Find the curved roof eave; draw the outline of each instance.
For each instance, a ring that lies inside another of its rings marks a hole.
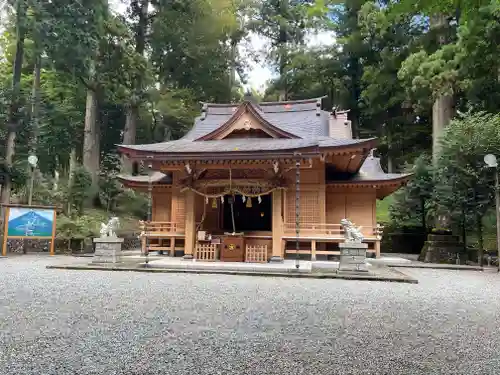
[[[195,150],[172,150],[150,149],[144,148],[145,145],[117,145],[118,151],[133,158],[144,158],[151,157],[158,160],[185,160],[210,157],[212,159],[231,159],[235,160],[248,158],[249,159],[268,159],[274,157],[287,157],[296,156],[297,153],[301,153],[303,157],[318,157],[325,153],[332,152],[339,152],[343,151],[347,152],[362,149],[364,153],[369,151],[377,140],[375,138],[365,140],[338,140],[332,139],[327,142],[324,140],[316,141],[297,140],[287,139],[278,141],[285,143],[279,147],[271,147],[267,149],[264,147],[254,147],[250,149],[241,148],[229,149],[219,151],[221,142],[226,145],[225,140],[210,141],[200,143],[196,142],[187,142],[183,146],[195,147]],[[208,142],[218,142],[212,145],[201,152],[199,149],[201,145],[207,145]],[[299,141],[299,144],[293,145],[287,145],[288,141],[295,143]]]

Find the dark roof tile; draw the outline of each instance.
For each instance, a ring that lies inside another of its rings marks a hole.
[[[161,172],[156,171],[152,173],[150,177],[146,175],[135,175],[137,176],[121,174],[117,176],[118,179],[127,181],[129,182],[148,183],[151,177],[151,181],[153,183],[163,182],[167,184],[172,183],[172,181],[171,176],[165,174]]]
[[[385,173],[382,168],[380,164],[380,159],[373,156],[369,156],[365,161],[358,172],[346,180],[332,181],[328,182],[333,184],[338,183],[353,182],[364,183],[362,182],[387,181],[399,180],[409,178],[412,174]]]
[[[315,111],[310,111],[284,112],[264,112],[260,115],[267,121],[278,128],[284,131],[305,139],[321,136],[328,136],[328,125],[329,113],[325,111],[321,111],[319,117]],[[204,136],[216,130],[231,118],[232,114],[221,114],[217,115],[211,114],[207,114],[206,118],[199,117],[195,119],[194,127],[181,139],[194,140]],[[214,107],[219,110],[223,108]]]
[[[122,145],[122,146],[133,150],[166,153],[205,153],[228,152],[278,151],[281,150],[292,150],[300,148],[315,147],[331,147],[348,146],[367,141],[368,140],[337,139],[333,139],[326,137],[318,137],[313,139],[270,139],[254,138],[195,141],[183,139],[175,141],[165,142],[153,144],[135,145]]]

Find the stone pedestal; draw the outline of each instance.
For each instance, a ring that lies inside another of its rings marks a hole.
[[[339,243],[340,253],[340,258],[339,271],[347,271],[364,272],[368,272],[366,261],[366,253],[368,246],[366,243]]]
[[[106,238],[94,238],[93,242],[95,243],[95,250],[94,257],[91,263],[120,263],[122,260],[122,244],[125,240],[122,238],[114,238],[108,237]]]
[[[464,246],[460,242],[459,237],[451,234],[429,234],[420,254],[418,260],[428,263],[434,263],[465,264],[468,255],[464,252]]]

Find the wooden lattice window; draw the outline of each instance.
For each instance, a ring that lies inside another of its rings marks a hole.
[[[300,194],[300,223],[319,223],[321,215],[320,214],[320,208],[319,195],[317,191],[301,191]],[[286,223],[295,223],[296,220],[295,215],[296,195],[294,191],[288,191],[286,194]]]
[[[177,228],[184,228],[185,226],[185,220],[186,216],[185,207],[185,199],[184,195],[178,193],[174,195],[173,196],[173,204],[172,208],[174,215],[175,220],[172,220],[177,224]]]

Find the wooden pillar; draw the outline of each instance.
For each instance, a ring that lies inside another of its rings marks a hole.
[[[195,193],[191,190],[187,190],[185,194],[185,232],[184,259],[193,259],[193,255],[195,251],[196,226],[195,217]]]
[[[374,244],[375,250],[375,252],[376,258],[380,258],[381,246],[380,240],[376,240]]]
[[[283,226],[282,206],[283,198],[283,193],[281,189],[273,190],[272,197],[272,257],[270,258],[270,262],[283,262],[284,251],[282,246]]]

